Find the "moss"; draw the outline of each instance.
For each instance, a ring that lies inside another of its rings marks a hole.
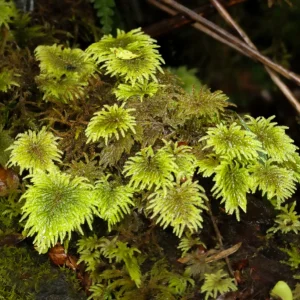
[[[70,290],[75,289],[73,290],[79,289],[79,285],[74,279],[74,275],[69,270],[53,268],[44,256],[38,256],[37,253],[25,248],[11,247],[4,246],[0,248],[0,299],[25,300],[37,299],[37,295],[42,294],[46,295],[51,287],[51,285],[54,285],[58,282],[64,282],[64,286],[65,292],[68,292],[71,296]],[[62,293],[63,289],[59,292]]]

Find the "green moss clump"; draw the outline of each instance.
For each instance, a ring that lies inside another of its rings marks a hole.
[[[56,269],[51,266],[49,261],[45,261],[44,256],[39,256],[35,253],[25,248],[9,247],[5,246],[0,248],[0,299],[23,300],[37,299],[36,296],[40,292],[46,293],[45,291],[46,287],[56,283],[55,282],[62,276],[66,282],[65,286],[70,288],[75,286],[74,290],[79,288],[78,283],[71,277],[75,277],[67,270],[63,269]]]

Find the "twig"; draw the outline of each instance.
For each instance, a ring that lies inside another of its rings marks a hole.
[[[179,12],[180,12],[186,15],[196,22],[195,26],[202,31],[206,33],[212,37],[222,42],[235,49],[241,53],[252,58],[257,60],[287,78],[295,82],[300,86],[300,77],[296,74],[286,69],[280,65],[275,63],[268,58],[259,53],[258,51],[252,48],[242,41],[223,29],[184,6],[173,0],[160,0],[160,1],[169,5]]]
[[[233,19],[223,6],[219,1],[220,0],[211,0],[211,2],[218,11],[225,21],[231,25],[239,34],[248,45],[254,49],[258,50],[257,49],[256,47],[248,36],[240,26]],[[269,67],[265,66],[265,68],[269,75],[273,81],[279,88],[299,114],[300,114],[300,104],[286,85],[273,70],[272,71]]]
[[[221,249],[224,249],[222,240],[222,236],[217,225],[214,215],[213,215],[209,201],[205,199],[205,203],[208,209],[208,213],[211,219],[214,229],[215,232]],[[228,257],[224,257],[226,263],[229,271],[232,277],[234,277],[234,273],[232,268]]]
[[[176,28],[179,28],[188,24],[194,23],[194,21],[184,15],[180,14],[173,15],[174,10],[155,0],[147,0],[147,2],[157,7],[173,16],[163,20],[151,25],[144,28],[143,29],[144,32],[155,38],[161,35],[163,35],[171,31]],[[212,4],[205,4],[193,10],[198,14],[204,16],[210,13],[216,11]],[[249,0],[230,0],[228,1],[223,1],[222,4],[226,7],[230,7],[247,1]]]

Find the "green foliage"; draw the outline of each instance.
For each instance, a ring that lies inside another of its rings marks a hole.
[[[173,177],[172,172],[178,171],[178,166],[175,161],[175,157],[163,148],[158,149],[155,153],[151,146],[144,148],[133,157],[130,157],[128,161],[125,163],[124,170],[125,177],[131,176],[129,184],[131,186],[135,189],[150,189],[155,186],[155,190],[162,188],[165,192],[167,187],[172,187],[173,183],[172,184]]]
[[[76,296],[78,296],[79,283],[75,280],[74,275],[69,270],[62,268],[53,268],[50,264],[49,260],[45,260],[44,256],[38,256],[36,252],[23,247],[14,247],[0,246],[0,299],[7,300],[33,300],[41,297],[40,292],[45,295],[48,287],[55,284],[63,282],[66,294],[61,296],[65,298],[74,298],[76,293],[72,294],[71,287],[75,286],[77,291]]]
[[[188,180],[181,184],[179,180],[171,187],[168,187],[166,191],[160,189],[149,196],[149,206],[146,208],[154,212],[151,218],[158,216],[156,222],[165,228],[170,225],[173,227],[173,231],[177,236],[181,237],[186,227],[192,232],[196,231],[200,228],[202,228],[203,219],[201,215],[203,209],[207,209],[203,202],[206,197],[203,188],[195,182]]]
[[[94,116],[90,121],[86,130],[86,134],[88,138],[88,142],[97,142],[102,136],[105,140],[105,144],[107,144],[109,139],[114,136],[118,140],[120,136],[124,137],[126,132],[129,128],[134,134],[135,132],[134,126],[136,125],[135,118],[129,114],[135,109],[125,109],[123,104],[119,107],[116,103],[112,106],[104,105],[104,109],[98,112],[96,112]]]
[[[76,177],[72,179],[70,175],[64,174],[54,170],[48,173],[37,172],[30,176],[32,184],[27,187],[27,191],[23,194],[21,198],[26,200],[25,204],[22,209],[23,213],[22,220],[26,220],[25,230],[28,231],[27,236],[32,236],[36,234],[34,241],[40,253],[55,245],[58,241],[63,242],[67,235],[70,240],[71,235],[71,231],[76,230],[83,234],[82,230],[80,226],[86,221],[91,229],[93,217],[93,213],[96,214],[95,203],[95,199],[93,196],[91,185],[87,184],[85,178],[80,177]]]
[[[270,295],[273,297],[278,298],[278,297],[283,300],[293,300],[293,297],[292,292],[290,288],[286,282],[282,281],[278,281],[272,290],[271,289]]]
[[[22,211],[22,207],[25,203],[23,201],[19,201],[20,196],[18,195],[20,194],[15,191],[14,192],[10,192],[7,196],[3,197],[0,197],[0,212],[1,210],[0,219],[0,237],[5,235],[15,231],[19,230],[22,228],[22,224],[19,222]]]
[[[8,132],[9,131],[3,130],[3,126],[0,125],[0,165],[5,166],[9,159],[10,153],[9,151],[4,151],[13,143],[13,139],[10,136]]]
[[[71,78],[62,76],[62,77],[58,79],[54,77],[43,74],[36,77],[36,81],[38,84],[40,89],[44,94],[43,99],[47,101],[49,100],[67,103],[70,101],[74,101],[84,96],[84,87],[88,84],[84,82],[80,82],[75,78]]]
[[[40,253],[59,242],[69,242],[72,230],[83,234],[83,228],[94,228],[93,234],[78,241],[80,257],[92,282],[90,299],[191,299],[199,294],[199,285],[206,275],[201,291],[208,297],[236,289],[233,282],[215,261],[220,251],[213,249],[204,252],[199,234],[204,222],[208,201],[199,175],[194,174],[199,170],[204,177],[212,176],[212,195],[225,204],[225,211],[239,215],[240,210],[247,212],[247,194],[259,190],[273,203],[278,206],[294,193],[296,181],[300,182],[300,157],[292,140],[285,133],[285,127],[278,126],[269,119],[248,117],[244,120],[229,110],[228,97],[220,91],[211,92],[206,86],[193,87],[191,93],[186,93],[178,84],[178,80],[168,72],[163,73],[161,67],[163,61],[158,51],[156,42],[137,28],[127,33],[118,29],[116,38],[109,34],[83,51],[58,45],[36,47],[35,54],[41,70],[35,81],[27,74],[35,74],[36,63],[33,59],[21,69],[24,60],[11,57],[29,87],[11,90],[14,96],[4,95],[5,114],[14,118],[5,122],[5,129],[21,115],[20,121],[13,125],[11,132],[22,132],[22,128],[39,128],[48,122],[52,131],[61,138],[60,146],[64,153],[57,149],[58,140],[44,128],[39,132],[28,131],[17,137],[15,143],[6,146],[12,151],[8,166],[20,166],[21,170],[29,170],[30,176],[23,180],[21,201],[17,202],[19,194],[4,201],[0,198],[0,209],[13,220],[3,224],[9,228],[22,211],[21,225],[25,226],[24,234],[32,237]],[[299,222],[294,203],[293,208],[284,207],[274,231],[281,230],[298,232]],[[184,256],[178,261],[186,265],[184,274],[174,270],[175,256],[181,255],[174,244],[164,245],[161,241],[171,233],[155,227],[154,222],[164,228],[170,226],[177,237],[183,236],[178,247]],[[113,1],[94,0],[95,7],[101,15],[104,31],[110,31]],[[197,82],[194,72],[181,68],[190,86]],[[66,45],[80,43],[77,34]],[[112,78],[94,75],[101,69]],[[161,257],[166,256],[171,252],[175,255],[168,260],[160,261]],[[43,94],[35,93],[37,85]],[[6,90],[14,84],[4,84]],[[41,98],[54,103],[45,103]],[[214,242],[208,237],[208,244]],[[30,121],[35,127],[29,127]],[[59,161],[59,168],[54,165]]]
[[[175,274],[170,273],[169,283],[168,285],[169,289],[173,294],[178,295],[183,295],[185,291],[186,291],[189,284],[192,286],[194,286],[194,280],[188,276],[187,275],[183,275]]]
[[[51,46],[39,46],[35,49],[35,53],[36,59],[41,62],[39,64],[41,71],[41,73],[45,74],[50,75],[56,78],[60,78],[63,76],[75,78],[79,81],[86,78],[95,71],[95,65],[86,56],[84,52],[80,49],[72,49],[64,47],[61,45],[57,45],[55,44]]]
[[[240,118],[241,126],[234,122],[230,125],[226,125],[222,123],[208,129],[207,135],[201,138],[199,142],[205,142],[203,149],[205,153],[199,160],[198,164],[200,172],[206,177],[214,175],[213,180],[215,184],[212,190],[215,197],[222,199],[220,203],[225,202],[225,211],[231,214],[235,212],[239,221],[239,208],[246,212],[247,200],[246,195],[250,192],[255,192],[257,188],[271,201],[276,202],[277,208],[285,200],[294,194],[296,187],[296,181],[299,181],[299,171],[297,165],[299,161],[299,155],[296,151],[297,147],[292,144],[292,140],[285,134],[284,128],[270,122],[273,118],[265,119],[261,117],[256,119],[249,117],[247,122]]]
[[[225,211],[231,214],[235,212],[238,220],[239,220],[239,209],[240,207],[245,213],[246,211],[247,200],[246,195],[250,190],[252,185],[248,170],[237,163],[228,163],[227,161],[223,161],[215,170],[216,174],[214,178],[215,184],[212,190],[215,197],[218,198],[222,198],[221,203],[225,202]]]
[[[267,198],[270,199],[275,198],[277,202],[277,207],[280,207],[280,204],[286,199],[290,198],[294,193],[296,189],[296,179],[293,172],[291,170],[275,165],[273,161],[267,161],[262,164],[258,164],[254,165],[251,169],[252,174],[252,178],[254,182],[254,186],[261,190],[263,195],[267,194]]]
[[[121,30],[117,30],[117,37],[115,38],[110,35],[104,36],[100,41],[89,46],[86,51],[88,55],[94,57],[95,61],[102,64],[101,68],[106,68],[106,74],[110,74],[112,76],[119,76],[126,82],[128,82],[133,85],[137,82],[139,83],[143,83],[151,78],[152,80],[157,81],[155,74],[157,70],[162,71],[160,64],[164,62],[156,49],[158,46],[156,45],[154,40],[142,32],[140,28],[138,29],[134,29],[127,33]]]
[[[95,187],[93,192],[98,208],[100,216],[104,220],[108,221],[108,227],[110,232],[111,226],[123,219],[124,215],[130,213],[130,206],[134,205],[134,202],[132,201],[133,193],[132,189],[130,187],[121,185],[117,182],[113,180],[109,181],[110,174],[102,179],[96,182]]]
[[[51,46],[38,46],[35,50],[36,59],[40,61],[41,74],[35,79],[44,93],[44,99],[48,100],[52,100],[65,102],[72,101],[77,98],[83,96],[83,88],[87,85],[89,77],[95,73],[96,67],[92,60],[88,58],[84,51],[80,49],[72,49],[61,46],[55,44]]]
[[[199,170],[202,172],[202,176],[205,177],[209,177],[214,174],[216,169],[219,165],[220,163],[220,161],[216,156],[215,154],[208,154],[210,155],[206,155],[205,158],[198,161]],[[225,163],[226,165],[226,162]]]
[[[281,213],[276,216],[275,221],[275,225],[268,230],[270,232],[277,233],[275,232],[280,231],[283,233],[287,233],[292,231],[297,234],[300,229],[300,217],[295,210],[296,202],[295,200],[289,209],[289,205],[287,203],[284,207],[280,207],[280,209]]]
[[[25,48],[26,47],[41,40],[41,38],[47,37],[43,26],[37,25],[33,25],[32,22],[31,14],[28,13],[18,12],[17,16],[14,18],[13,27],[11,31],[13,36],[17,43],[19,47]]]
[[[21,86],[15,81],[15,77],[18,76],[11,70],[4,69],[0,74],[0,91],[5,93],[14,86]]]
[[[137,248],[133,247],[128,247],[127,244],[117,240],[116,247],[114,250],[110,252],[108,258],[117,260],[115,261],[118,262],[124,262],[127,270],[131,278],[135,283],[138,288],[141,284],[141,273],[139,265],[137,260],[135,256],[135,253],[141,253]]]
[[[293,269],[298,269],[300,262],[300,252],[298,246],[294,245],[295,244],[290,244],[290,248],[289,249],[285,248],[280,248],[280,250],[286,253],[289,257],[288,261],[280,261],[283,263],[288,265]]]
[[[119,84],[117,88],[114,92],[118,100],[125,100],[125,101],[132,97],[139,97],[139,98],[142,102],[143,100],[147,95],[150,97],[154,96],[157,92],[160,86],[158,83],[154,82],[146,82],[142,83],[137,83],[133,86],[129,84]]]
[[[104,237],[99,239],[95,235],[92,237],[80,239],[78,243],[79,248],[78,250],[81,255],[79,262],[84,261],[88,266],[88,270],[93,271],[92,277],[95,282],[101,281],[101,274],[99,279],[96,267],[99,262],[99,259],[101,255],[109,260],[111,264],[113,262],[118,263],[123,262],[131,278],[135,283],[138,288],[141,283],[141,273],[139,265],[135,254],[140,252],[137,248],[133,247],[128,247],[126,243],[117,240],[117,238],[110,240]]]
[[[203,86],[202,85],[201,81],[197,78],[196,74],[198,70],[196,69],[189,69],[188,70],[186,66],[181,66],[177,68],[168,68],[169,71],[180,79],[180,84],[183,88],[186,91],[191,94],[194,90],[199,90]]]
[[[179,249],[182,251],[182,257],[184,257],[191,248],[198,245],[204,246],[206,248],[205,244],[199,239],[201,238],[196,237],[194,238],[190,232],[187,232],[185,236],[180,239],[180,242],[178,248]]]
[[[77,161],[73,160],[70,165],[68,163],[69,169],[66,171],[73,176],[86,177],[89,181],[93,183],[101,177],[103,176],[103,169],[97,165],[98,161],[94,158],[96,157],[90,159],[85,152],[84,154],[83,152],[84,160]]]
[[[124,138],[121,136],[118,140],[116,139],[112,139],[106,146],[102,148],[102,150],[100,154],[100,164],[104,166],[105,167],[109,165],[109,166],[113,166],[117,164],[121,157],[124,152],[128,154],[129,154],[131,149],[134,144],[134,140],[132,136],[132,134],[126,134]]]
[[[8,163],[8,167],[16,165],[20,167],[20,173],[22,173],[24,169],[28,169],[30,173],[34,172],[38,170],[48,170],[54,167],[54,161],[61,162],[61,156],[62,152],[57,148],[57,142],[58,138],[54,136],[51,132],[47,132],[44,126],[39,132],[35,132],[30,130],[27,132],[18,134],[15,141],[7,150],[11,150],[10,158]]]
[[[1,265],[0,272],[0,299],[23,300],[31,300],[35,299],[35,295],[36,289],[40,288],[44,281],[47,280],[51,281],[58,275],[51,270],[49,263],[38,263],[36,258],[31,257],[25,248],[7,247],[0,247],[0,261]],[[24,279],[24,274],[26,274],[26,283]]]
[[[91,276],[92,279],[95,280],[93,271],[96,271],[98,264],[99,264],[101,252],[99,248],[101,247],[101,239],[100,239],[95,235],[88,237],[84,237],[78,241],[77,245],[79,246],[78,251],[80,254],[80,258],[78,262],[79,263],[83,261],[85,262],[87,271],[92,273]]]
[[[235,123],[232,123],[228,128],[225,124],[220,124],[213,128],[209,128],[206,136],[199,141],[207,140],[207,145],[203,149],[212,147],[214,152],[218,155],[222,155],[231,160],[236,158],[239,160],[245,159],[247,160],[255,158],[259,156],[258,152],[262,152],[262,148],[261,143],[257,140],[255,135],[251,132],[241,129],[243,128]]]
[[[0,26],[4,25],[4,26],[8,28],[8,24],[11,22],[13,17],[15,17],[17,12],[15,7],[13,1],[0,0]]]
[[[228,277],[228,274],[226,273],[221,269],[215,273],[209,274],[205,274],[205,281],[201,288],[201,293],[206,293],[205,298],[205,300],[206,300],[210,297],[212,297],[216,299],[218,294],[223,294],[230,291],[234,291],[238,289],[234,283],[234,279]]]
[[[115,2],[114,0],[90,0],[93,4],[98,17],[100,18],[101,26],[102,24],[102,29],[103,33],[107,34],[111,32],[112,31],[113,19],[114,14]]]
[[[178,169],[173,171],[176,176],[177,179],[182,180],[192,177],[195,171],[196,162],[197,162],[196,158],[192,152],[192,147],[190,147],[186,145],[179,145],[178,142],[173,143],[164,141],[165,143],[164,149],[171,154],[172,154],[175,159],[175,162],[178,167]]]
[[[297,148],[293,143],[293,140],[285,133],[285,129],[289,128],[285,126],[278,126],[276,122],[270,122],[276,117],[274,116],[267,119],[260,117],[255,119],[250,116],[247,116],[247,125],[251,131],[255,134],[257,138],[262,144],[264,149],[269,157],[273,160],[277,162],[288,161],[295,152]]]
[[[195,281],[188,276],[168,271],[166,260],[163,259],[156,261],[149,271],[142,275],[139,270],[138,264],[140,257],[135,255],[140,252],[135,248],[129,248],[126,243],[119,242],[116,238],[110,241],[104,238],[97,239],[96,236],[79,240],[80,260],[88,264],[88,269],[90,269],[89,261],[100,269],[104,267],[106,263],[101,259],[104,257],[111,259],[104,272],[99,270],[95,267],[91,274],[93,282],[90,290],[92,293],[89,299],[138,299],[145,300],[155,296],[155,299],[178,299],[174,296],[182,296],[191,287],[195,285]],[[99,253],[98,261],[91,259],[92,253]],[[120,263],[118,263],[118,267],[114,266],[117,262],[123,263],[127,271],[120,268]],[[133,264],[137,270],[133,272]],[[90,258],[87,253],[91,254]],[[129,277],[126,273],[131,274]],[[132,273],[129,273],[130,269]]]
[[[188,100],[188,103],[184,103],[185,101],[180,101],[180,110],[182,115],[186,115],[200,117],[205,117],[211,119],[215,118],[215,119],[219,120],[222,113],[224,113],[226,107],[227,107],[233,104],[227,103],[228,97],[221,91],[216,91],[212,93],[208,87],[204,86],[197,90],[193,90]]]
[[[297,283],[294,290],[293,291],[293,300],[299,300],[300,298],[300,283]]]

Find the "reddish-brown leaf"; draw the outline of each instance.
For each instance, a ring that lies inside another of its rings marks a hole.
[[[58,243],[53,247],[51,248],[48,254],[52,262],[56,265],[62,265],[66,263],[67,259],[68,258],[66,253],[65,252],[64,247],[59,243]]]
[[[17,189],[17,188],[19,184],[19,178],[17,174],[12,170],[10,169],[6,169],[2,167],[0,167],[0,196],[6,196],[8,195],[10,191]]]

